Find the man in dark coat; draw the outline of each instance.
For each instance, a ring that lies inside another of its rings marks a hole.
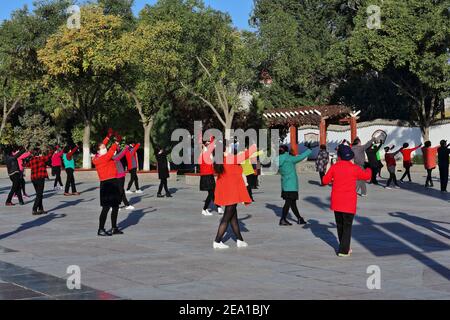
[[[167,152],[162,149],[159,149],[159,151],[156,155],[157,162],[158,176],[160,180],[160,183],[157,196],[159,198],[165,197],[161,194],[163,188],[164,188],[166,197],[172,197],[169,190],[167,185],[167,181],[170,175],[169,174],[168,162],[167,157]]]
[[[372,171],[372,175],[371,182],[373,184],[378,185],[377,176],[379,168],[380,170],[378,160],[376,155],[379,150],[382,146],[384,142],[380,141],[381,142],[377,145],[374,143],[368,148],[366,150],[367,157],[369,166],[370,167]]]
[[[441,140],[440,142],[440,146],[438,149],[438,161],[440,176],[441,192],[447,192],[448,179],[449,171],[449,159],[450,151],[449,147],[450,145],[449,143],[448,145],[446,140]]]

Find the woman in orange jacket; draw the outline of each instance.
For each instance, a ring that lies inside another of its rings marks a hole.
[[[439,146],[433,147],[431,147],[431,142],[427,140],[424,144],[424,147],[422,147],[423,158],[424,162],[424,166],[427,172],[427,176],[426,180],[425,187],[433,187],[432,175],[432,171],[436,168],[436,164],[437,150]]]
[[[240,202],[249,205],[252,201],[250,197],[243,178],[243,170],[240,164],[253,155],[257,150],[256,145],[252,145],[249,149],[242,153],[238,154],[236,149],[230,150],[224,154],[223,164],[215,164],[215,170],[218,175],[215,192],[215,205],[225,207],[223,218],[219,226],[215,241],[213,243],[213,249],[225,249],[230,247],[222,242],[222,239],[230,223],[237,240],[237,248],[247,247],[249,245],[243,239],[240,231],[237,214],[237,206]]]
[[[117,169],[113,157],[118,147],[118,142],[116,141],[108,150],[106,145],[103,143],[98,144],[97,154],[93,157],[92,161],[96,168],[100,183],[100,201],[102,209],[99,220],[99,225],[98,236],[109,236],[118,234],[122,234],[124,233],[117,228],[117,221],[120,202],[121,204],[121,192],[117,182]],[[112,210],[111,217],[112,231],[110,232],[105,230],[105,225],[108,213],[111,208]],[[108,138],[111,139],[111,133],[109,133]]]

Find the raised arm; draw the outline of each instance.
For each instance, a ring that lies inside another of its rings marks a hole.
[[[123,148],[125,149],[121,150],[118,148],[117,150],[119,153],[112,157],[114,158],[111,158],[115,161],[119,161],[129,152],[128,148]]]
[[[26,152],[24,153],[18,157],[18,159],[19,161],[27,158],[30,156],[31,156],[31,152]]]
[[[255,153],[257,152],[257,147],[255,143],[254,145],[250,146],[250,148],[236,155],[227,155],[225,158],[225,164],[240,164],[249,158]]]
[[[370,140],[361,147],[365,148],[363,149],[366,150],[372,145],[375,140],[375,138],[373,138]]]
[[[405,148],[402,147],[397,150],[398,151],[393,152],[394,157],[395,156],[399,153]]]
[[[71,150],[67,155],[68,156],[66,156],[68,160],[72,160],[73,154],[78,150],[78,146],[77,146]]]
[[[309,157],[309,155],[313,152],[311,151],[313,150],[309,149],[307,150],[301,154],[293,157],[293,162],[296,163],[300,162]]]
[[[20,150],[20,151],[16,153],[13,157],[17,159],[18,159],[27,151],[25,150]]]

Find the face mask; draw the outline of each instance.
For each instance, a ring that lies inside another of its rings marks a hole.
[[[101,149],[99,151],[100,156],[101,155],[105,155],[107,153],[107,149],[105,148]]]

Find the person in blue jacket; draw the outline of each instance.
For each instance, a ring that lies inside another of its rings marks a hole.
[[[301,217],[296,203],[299,198],[298,192],[299,188],[298,178],[296,168],[296,164],[309,157],[312,152],[310,143],[304,145],[309,149],[299,155],[295,156],[289,153],[289,149],[286,145],[280,146],[279,152],[280,154],[278,159],[279,173],[281,176],[281,190],[282,188],[281,196],[285,201],[280,222],[280,226],[288,226],[293,225],[287,221],[287,216],[290,208],[297,218],[297,224],[306,224],[306,221]]]

